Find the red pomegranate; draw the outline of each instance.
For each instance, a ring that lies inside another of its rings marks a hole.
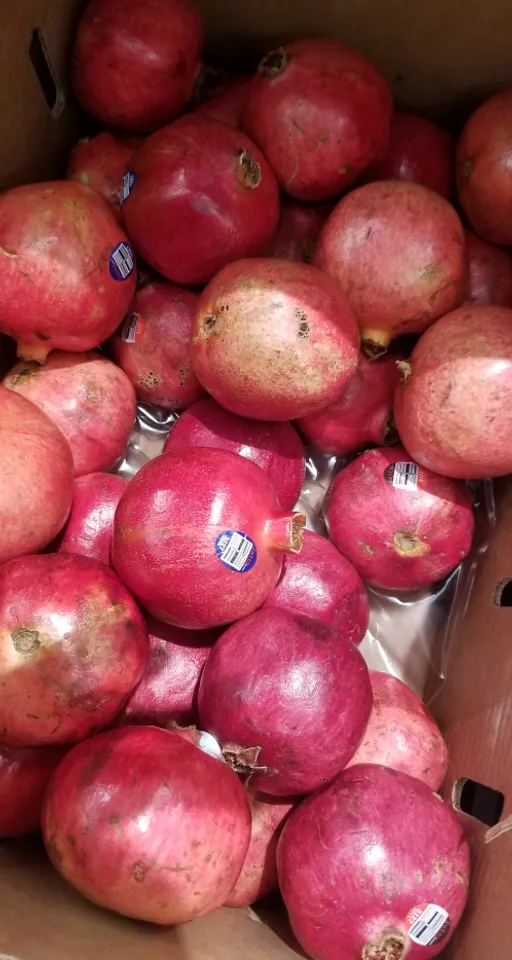
[[[250,840],[250,811],[240,779],[221,761],[211,757],[177,733],[152,727],[127,727],[111,730],[76,746],[62,761],[48,791],[43,810],[43,836],[50,859],[59,872],[85,896],[103,906],[132,918],[167,925],[189,921],[222,905],[240,873]]]
[[[92,349],[108,338],[124,316],[134,294],[136,279],[133,251],[113,213],[97,193],[82,184],[66,181],[19,186],[0,195],[0,254],[3,260],[0,275],[0,330],[17,339],[18,357],[43,363],[52,349],[79,351]]]
[[[466,287],[463,305],[486,305],[491,304],[512,307],[512,260],[509,253],[481,239],[466,229],[465,234],[466,264]]]
[[[194,371],[205,388],[222,406],[239,415],[255,419],[279,421],[298,418],[321,408],[339,397],[348,384],[357,366],[359,341],[357,327],[346,298],[333,281],[309,265],[263,258],[236,262],[223,269],[201,294],[195,318],[192,353]]]
[[[302,795],[316,790],[342,770],[359,745],[370,715],[372,698],[368,669],[357,648],[322,623],[284,609],[273,608],[259,610],[229,627],[214,646],[203,671],[199,687],[198,704],[201,726],[216,738],[234,769],[250,778],[251,788],[277,796]]]
[[[409,363],[403,365],[403,383],[397,388],[394,411],[396,423],[402,442],[411,457],[423,466],[449,477],[458,478],[480,478],[506,475],[512,472],[512,436],[509,426],[509,412],[512,408],[512,310],[499,306],[472,306],[461,308],[445,316],[423,335],[414,349]]]
[[[336,546],[351,562],[364,581],[374,587],[386,590],[415,590],[441,580],[456,568],[469,552],[474,530],[474,519],[471,501],[464,485],[431,472],[411,461],[403,447],[368,450],[341,471],[334,479],[324,503],[324,513],[330,536]]]
[[[296,798],[284,798],[270,797],[260,793],[250,794],[251,824],[251,837],[249,846],[241,872],[235,885],[225,902],[225,906],[238,907],[247,906],[259,900],[278,886],[276,854],[278,841],[287,816],[296,804]]]
[[[131,482],[121,500],[116,515],[113,549],[114,565],[120,577],[148,611],[158,619],[180,627],[200,629],[223,625],[250,613],[262,604],[279,579],[284,551],[300,552],[302,544],[302,529],[306,518],[300,513],[281,513],[275,490],[261,469],[247,459],[223,450],[197,447],[160,456],[146,464]]]
[[[423,781],[434,791],[438,791],[446,775],[448,760],[447,747],[440,731],[431,714],[421,700],[398,678],[386,673],[371,671],[370,676],[373,694],[373,708],[362,743],[346,767],[366,763],[379,764],[406,773]]]
[[[109,725],[144,672],[148,657],[148,637],[143,618],[131,596],[111,570],[103,564],[81,556],[61,553],[19,558],[0,566],[0,682],[3,690],[0,705],[0,727],[5,743],[22,746],[73,743]]]
[[[246,113],[248,94],[251,81],[250,77],[241,76],[233,79],[224,84],[211,96],[197,107],[194,112],[195,114],[222,122],[241,130]]]
[[[419,333],[441,316],[458,305],[463,295],[465,272],[463,227],[453,207],[439,195],[418,184],[395,180],[370,183],[353,191],[342,199],[326,222],[315,247],[313,262],[337,281],[347,296],[361,330],[363,348],[368,356],[374,357],[386,351],[393,337],[406,333]]]
[[[65,747],[16,747],[0,744],[0,839],[24,836],[39,832],[43,798],[49,781],[57,765],[65,752]]]
[[[123,454],[134,422],[136,407],[136,399],[133,387],[126,375],[113,363],[99,354],[92,352],[84,354],[57,351],[51,354],[43,367],[36,362],[19,362],[2,381],[3,386],[25,397],[41,409],[64,434],[73,454],[75,475],[79,477],[93,472],[109,470]]]
[[[421,781],[383,766],[363,764],[342,772],[327,788],[304,801],[289,817],[279,842],[277,856],[280,887],[294,932],[305,951],[315,960],[403,960],[430,960],[444,950],[460,919],[467,899],[470,870],[469,848],[454,812]]]
[[[186,288],[155,278],[149,278],[137,290],[128,315],[111,342],[112,354],[115,361],[121,368],[134,386],[139,400],[169,409],[183,409],[205,395],[190,367],[190,345],[191,329],[198,296]]]
[[[236,258],[256,256],[264,250],[277,226],[279,215],[279,195],[276,180],[264,156],[243,133],[214,120],[190,113],[147,139],[134,158],[128,195],[122,206],[123,223],[137,250],[147,263],[174,282],[184,284],[205,284],[223,267]]]
[[[434,191],[448,200],[451,194],[453,141],[450,133],[434,123],[419,115],[395,111],[391,123],[391,136],[388,150],[382,161],[369,171],[372,180],[386,180],[395,179],[418,183]]]
[[[67,171],[67,179],[76,181],[91,187],[110,205],[118,218],[120,218],[121,192],[124,174],[129,170],[130,162],[135,150],[141,144],[138,137],[124,137],[104,130],[91,138],[87,137],[79,141],[70,154]]]
[[[89,557],[110,565],[115,512],[119,501],[127,485],[128,481],[118,476],[99,472],[80,477],[75,481],[73,504],[69,518],[59,542],[57,552],[77,554]]]
[[[105,125],[139,133],[151,132],[175,117],[190,98],[199,71],[203,36],[202,18],[192,0],[90,0],[79,25],[74,48],[74,88],[81,105]]]
[[[73,496],[73,463],[71,451],[65,438],[43,412],[23,397],[0,387],[0,525],[2,533],[0,541],[0,564],[19,556],[42,550],[55,538],[64,525],[70,512]]]
[[[198,402],[185,411],[170,430],[163,452],[174,453],[178,448],[207,447],[228,450],[254,462],[266,473],[276,492],[282,509],[292,509],[299,498],[305,474],[305,457],[303,445],[296,431],[289,422],[275,422],[248,420],[231,413],[209,398]]]
[[[321,204],[309,205],[290,202],[282,202],[279,223],[276,231],[267,251],[267,255],[281,259],[309,262],[313,251],[314,245],[321,229],[332,209],[332,204]]]
[[[392,101],[390,89],[384,77],[366,58],[335,39],[307,39],[294,42],[269,53],[261,62],[253,79],[249,93],[246,129],[265,154],[282,188],[297,199],[315,201],[328,199],[347,189],[361,173],[384,155],[389,141]]]

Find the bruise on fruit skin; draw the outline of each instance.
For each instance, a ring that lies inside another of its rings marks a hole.
[[[393,538],[393,542],[396,549],[400,556],[411,558],[421,557],[431,549],[428,544],[422,541],[414,534],[410,531],[404,530],[399,530],[394,533]]]
[[[132,874],[134,880],[139,883],[144,881],[146,875],[147,869],[141,861],[137,861],[134,865],[133,869]]]

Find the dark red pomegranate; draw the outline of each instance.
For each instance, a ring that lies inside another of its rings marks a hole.
[[[111,724],[143,673],[148,659],[148,637],[144,621],[133,599],[112,571],[102,563],[81,556],[61,553],[15,559],[0,567],[0,682],[3,690],[0,705],[0,727],[4,742],[20,746],[73,743]]]
[[[463,226],[453,207],[439,195],[418,184],[394,180],[367,184],[345,196],[335,208],[321,232],[314,250],[313,262],[337,281],[347,296],[361,330],[363,348],[369,357],[373,357],[385,352],[393,337],[406,333],[419,333],[441,316],[458,305],[463,297],[465,271]]]
[[[99,472],[80,477],[75,482],[73,503],[70,515],[62,536],[59,540],[58,552],[77,554],[89,557],[110,565],[115,512],[119,501],[127,485],[127,480],[115,475]]]
[[[276,180],[264,156],[244,133],[209,118],[189,114],[149,137],[134,157],[129,193],[122,207],[123,223],[137,250],[144,260],[170,280],[183,284],[205,284],[223,267],[234,259],[258,255],[265,249],[277,226],[279,215],[279,195]]]
[[[195,110],[195,114],[225,123],[241,130],[246,115],[248,94],[251,81],[250,77],[243,76],[232,79],[226,83],[210,97],[199,105]]]
[[[0,744],[0,839],[24,836],[39,832],[43,798],[49,781],[57,765],[65,752],[64,747],[14,747]]]
[[[313,960],[424,960],[430,960],[444,950],[460,919],[467,900],[470,871],[469,847],[454,812],[421,781],[378,764],[354,766],[340,774],[327,788],[304,801],[289,817],[279,842],[277,856],[280,887],[295,935]]]
[[[448,200],[451,196],[453,142],[450,133],[434,123],[419,115],[395,111],[391,121],[391,136],[388,150],[381,162],[369,171],[372,180],[386,180],[395,179],[418,183],[436,192]]]
[[[305,474],[305,452],[300,438],[290,422],[271,422],[248,420],[231,413],[218,405],[214,400],[204,399],[195,404],[182,414],[170,431],[163,452],[173,453],[180,448],[198,447],[211,447],[227,450],[245,457],[255,463],[266,473],[274,488],[283,509],[292,509],[299,498]]]
[[[359,341],[357,327],[346,298],[333,281],[309,265],[263,258],[238,261],[223,269],[201,294],[195,318],[192,353],[194,371],[205,388],[221,405],[239,415],[262,420],[288,420],[303,416],[321,408],[339,397],[347,386],[357,367]]]
[[[128,171],[132,156],[141,142],[139,138],[118,135],[107,131],[103,131],[91,138],[87,137],[80,140],[73,149],[70,155],[67,171],[67,179],[76,181],[91,187],[108,203],[120,219],[121,193],[124,174]]]
[[[465,235],[466,263],[466,286],[463,305],[484,305],[491,304],[495,305],[512,306],[512,260],[508,252],[486,242],[470,231],[466,230]]]
[[[282,202],[279,223],[276,231],[267,251],[267,255],[281,259],[309,262],[311,258],[315,243],[321,229],[332,209],[332,204],[319,204],[309,205],[290,202]]]
[[[392,111],[392,96],[385,78],[366,58],[335,39],[307,39],[294,42],[271,52],[260,63],[249,92],[246,129],[263,151],[284,190],[300,200],[318,201],[328,199],[347,189],[363,171],[382,158],[388,146]]]
[[[276,854],[278,841],[287,816],[296,804],[298,798],[284,798],[270,797],[260,793],[251,793],[249,797],[251,813],[251,837],[249,846],[241,872],[235,885],[225,902],[225,906],[238,907],[247,906],[259,900],[278,886]]]

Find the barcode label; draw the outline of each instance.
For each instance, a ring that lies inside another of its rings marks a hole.
[[[400,488],[418,488],[419,468],[417,464],[410,462],[401,461],[392,464],[392,471],[390,470],[390,482],[393,487]]]
[[[125,202],[129,195],[132,189],[135,182],[136,177],[134,171],[130,171],[123,175],[121,188],[120,193],[120,200],[122,205]]]
[[[411,940],[415,943],[422,946],[430,946],[435,943],[440,942],[448,933],[450,926],[449,915],[445,909],[434,904],[429,904],[411,912],[407,921],[412,922],[408,932]],[[417,915],[419,910],[421,910],[420,916]]]
[[[231,569],[237,572],[246,572],[251,569],[256,561],[257,553],[255,544],[249,536],[239,531],[228,530],[219,535],[216,540],[215,547],[216,552],[221,562]]]
[[[119,243],[112,253],[110,259],[110,271],[111,275],[115,280],[122,281],[127,279],[133,271],[135,261],[133,252],[131,246],[125,241]]]
[[[132,313],[126,317],[121,329],[121,337],[124,342],[133,343],[142,336],[144,329],[144,325],[142,319],[138,313]]]

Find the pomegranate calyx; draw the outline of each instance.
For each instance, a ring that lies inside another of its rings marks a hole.
[[[364,946],[361,955],[362,960],[400,960],[405,956],[406,942],[405,937],[400,932],[393,930],[385,931],[379,942],[369,943]]]
[[[258,67],[258,72],[268,79],[271,79],[283,73],[291,61],[290,55],[285,51],[283,47],[277,49],[268,53],[261,61]]]
[[[240,184],[250,190],[255,189],[261,183],[261,167],[252,153],[245,149],[239,148],[235,169],[235,175]]]

